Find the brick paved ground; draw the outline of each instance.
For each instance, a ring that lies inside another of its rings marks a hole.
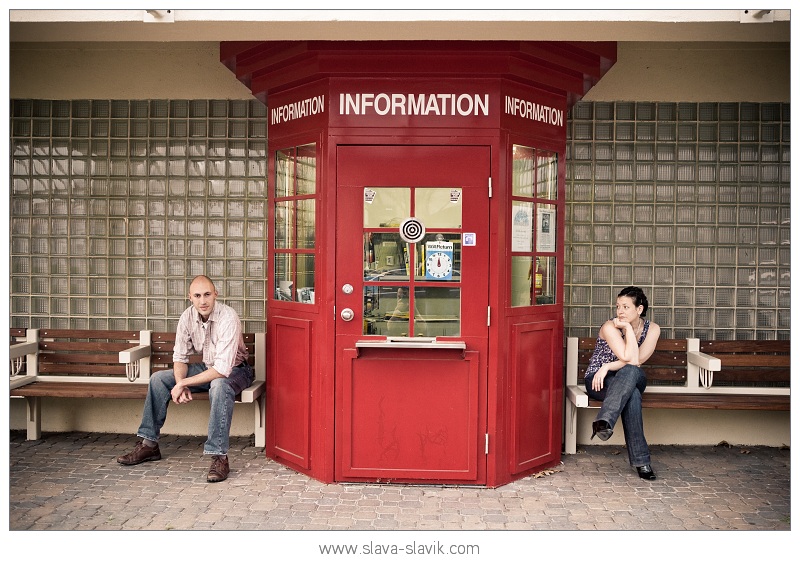
[[[660,479],[651,483],[641,480],[627,463],[624,449],[601,445],[583,446],[576,455],[563,455],[563,464],[550,473],[527,478],[496,489],[390,485],[323,484],[266,459],[262,450],[252,447],[252,438],[231,438],[231,475],[226,482],[211,485],[204,480],[210,460],[202,457],[203,437],[164,437],[161,446],[163,460],[126,468],[116,463],[115,457],[130,450],[135,440],[129,435],[73,433],[44,434],[42,441],[25,441],[23,432],[12,432],[10,445],[9,530],[109,531],[164,530],[559,530],[790,530],[790,450],[764,447],[653,447],[653,465]]]

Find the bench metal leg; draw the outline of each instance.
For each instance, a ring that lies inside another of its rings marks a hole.
[[[576,454],[577,436],[577,408],[569,399],[565,399],[565,421],[564,444],[564,452],[567,454]]]
[[[27,440],[37,440],[41,438],[41,399],[38,397],[26,397],[27,409]]]
[[[265,410],[265,404],[266,394],[263,394],[253,403],[254,407],[254,441],[255,447],[265,447],[266,442],[265,433],[265,421],[266,417]]]

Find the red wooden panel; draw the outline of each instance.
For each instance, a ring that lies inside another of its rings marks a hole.
[[[285,460],[306,469],[310,467],[310,454],[311,356],[310,352],[312,321],[275,316],[271,320],[269,336],[269,350],[267,355],[271,362],[268,381],[267,412],[269,420],[267,445],[271,455]]]
[[[560,442],[554,443],[554,426],[561,424],[554,411],[560,406],[560,394],[555,398],[558,391],[553,382],[555,355],[561,355],[558,339],[558,325],[553,321],[517,324],[512,327],[511,359],[512,387],[512,433],[511,470],[512,474],[520,473],[533,468],[560,454]]]
[[[363,349],[358,356],[353,349],[344,352],[342,362],[350,365],[345,378],[342,408],[342,479],[403,480],[475,481],[478,477],[477,461],[478,457],[478,352],[469,352],[463,357],[461,351],[412,349],[402,350]]]

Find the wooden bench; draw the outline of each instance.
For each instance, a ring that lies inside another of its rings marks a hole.
[[[13,342],[21,337],[19,330],[13,330],[10,348],[10,396],[26,398],[27,405],[27,439],[41,439],[41,398],[69,398],[145,399],[151,373],[171,366],[175,334],[144,331],[82,330],[60,329],[30,329],[25,332],[25,341]],[[265,333],[243,334],[250,354],[249,361],[255,370],[255,382],[237,397],[237,402],[253,404],[255,446],[265,446],[265,346]],[[208,399],[208,393],[195,393],[194,399]]]
[[[789,381],[789,341],[754,341],[702,342],[694,337],[686,340],[659,339],[655,352],[644,366],[648,379],[648,385],[642,399],[643,408],[749,410],[790,410]],[[581,408],[600,408],[602,402],[589,398],[586,392],[583,378],[595,346],[596,339],[571,337],[567,341],[567,369],[565,395],[565,453],[572,454],[576,453],[577,433],[577,410]]]

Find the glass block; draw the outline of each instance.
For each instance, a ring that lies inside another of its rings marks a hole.
[[[617,202],[628,202],[633,200],[634,189],[634,185],[620,182],[617,182],[613,187],[613,199]]]
[[[736,310],[735,314],[736,324],[736,328],[752,328],[755,324],[755,310],[751,309],[740,309],[742,308]]]
[[[73,316],[77,315],[81,316],[88,315],[89,310],[88,305],[88,299],[82,298],[70,298],[69,302],[70,306],[70,310],[69,314]]]
[[[603,204],[595,204],[593,208],[593,220],[596,222],[610,222],[612,217],[612,206]]]
[[[246,252],[248,257],[265,257],[265,241],[258,241],[248,240],[246,243]]]
[[[571,282],[575,284],[591,284],[591,267],[587,265],[573,265],[571,271]]]
[[[246,261],[246,276],[250,278],[262,279],[264,276],[266,264],[265,261]]]
[[[708,308],[697,308],[694,312],[694,323],[696,327],[701,328],[713,328],[715,321],[714,309]]]
[[[716,300],[717,308],[726,308],[733,307],[735,303],[735,299],[736,293],[735,289],[731,288],[715,288]]]
[[[781,180],[780,177],[781,167],[776,164],[775,165],[769,164],[765,164],[760,166],[760,168],[755,170],[760,171],[760,173],[756,172],[754,175],[760,174],[760,179],[762,182],[771,183],[779,182]]]
[[[687,328],[695,326],[694,317],[694,311],[690,309],[686,308],[675,308],[673,312],[674,312],[674,324],[675,326]]]
[[[758,251],[758,264],[762,266],[774,266],[778,265],[778,250],[773,248],[760,248]]]
[[[636,126],[636,141],[654,141],[656,138],[656,129],[655,124],[651,123],[638,123]]]
[[[713,285],[715,280],[715,269],[712,267],[695,267],[695,284],[700,285]]]
[[[225,257],[225,242],[222,240],[215,239],[213,240],[208,240],[206,243],[206,253],[208,257]]]
[[[714,317],[714,325],[718,328],[725,328],[725,329],[734,327],[734,311],[729,309],[719,309],[719,308],[715,310]]]
[[[592,127],[591,123],[586,123],[574,122],[572,125],[572,138],[578,140],[590,140],[593,138],[592,131]]]
[[[614,139],[618,141],[633,141],[635,138],[635,125],[632,123],[619,123],[619,121],[616,125],[616,130]]]
[[[781,140],[782,129],[780,124],[761,124],[759,135],[761,141],[765,143],[773,143],[780,142]]]
[[[14,296],[11,301],[11,311],[19,315],[31,314],[30,297],[24,296]],[[18,318],[12,317],[11,327],[28,327],[27,322],[17,326],[15,320]]]
[[[127,300],[127,317],[142,316],[146,315],[147,300],[141,299],[132,298]]]
[[[663,328],[669,328],[673,326],[673,312],[671,308],[655,308],[648,312],[648,315],[651,319],[662,327],[662,337],[666,333]]]
[[[740,140],[740,133],[739,128],[737,123],[720,123],[719,128],[719,140],[722,142],[736,142]],[[748,140],[752,141],[753,139]]]
[[[594,145],[594,157],[596,161],[608,161],[613,159],[614,151],[614,145],[603,143],[598,143]]]
[[[715,122],[714,124],[700,124],[696,131],[698,140],[701,142],[710,142],[717,141],[718,137],[718,126]]]
[[[776,245],[780,243],[788,242],[788,229],[786,238],[780,234],[784,231],[773,227],[760,227],[757,229],[758,235],[758,243],[761,245]],[[745,234],[742,228],[742,243],[754,243],[755,241],[752,235],[752,231],[747,231]]]
[[[655,174],[655,166],[651,163],[638,163],[636,166],[636,180],[642,182],[640,181],[645,181],[654,180]]]
[[[613,284],[621,286],[628,286],[633,279],[632,267],[628,266],[622,266],[616,265],[613,269]]]
[[[694,301],[695,305],[700,306],[714,306],[714,288],[696,288],[695,291],[695,296]]]
[[[136,278],[128,280],[128,294],[132,296],[146,296],[146,284],[144,279],[139,278]]]
[[[672,226],[656,226],[656,242],[661,243],[673,243],[675,240],[675,228]]]
[[[732,267],[717,267],[717,278],[716,282],[717,286],[732,286],[736,284],[736,269]]]
[[[676,267],[674,270],[674,283],[678,285],[694,285],[694,269],[690,267]]]
[[[757,280],[760,287],[776,286],[777,282],[777,278],[778,274],[777,269],[773,268],[758,268],[757,271]]]
[[[698,109],[696,103],[678,103],[678,120],[683,121],[694,121],[698,119]]]
[[[589,309],[590,313],[591,322],[590,323],[592,327],[599,327],[609,319],[613,317],[613,313],[610,307],[604,307],[593,307]]]
[[[224,261],[220,260],[207,260],[206,263],[206,270],[209,277],[220,279],[224,276]]]

